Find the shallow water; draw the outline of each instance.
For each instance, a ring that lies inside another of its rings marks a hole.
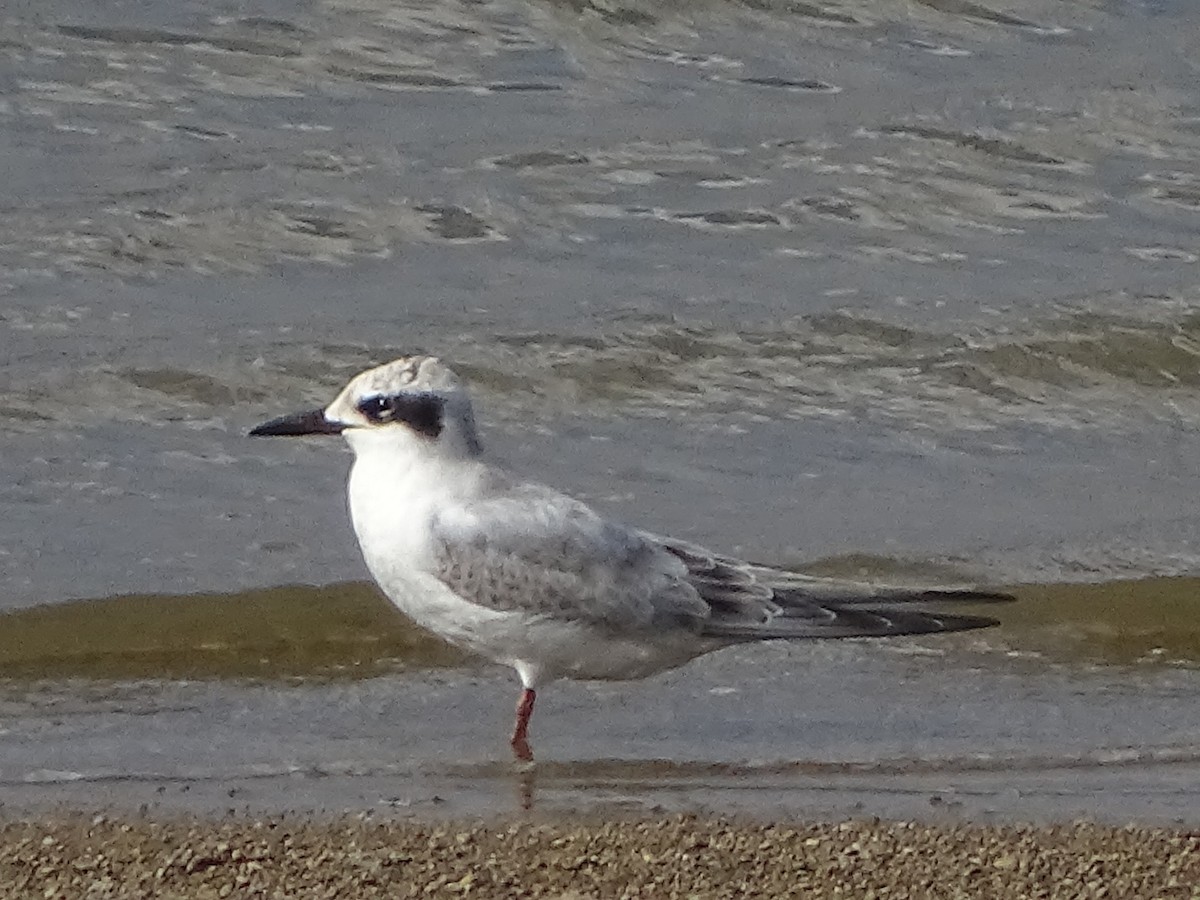
[[[740,745],[705,703],[673,739],[637,741],[637,723],[659,722],[736,653],[640,687],[606,716],[612,730],[596,729],[594,698],[625,696],[567,685],[545,728],[539,793],[606,798],[596,784],[637,782],[636,801],[759,808],[787,788],[818,808],[838,761],[907,760],[918,768],[890,794],[891,772],[867,777],[865,809],[908,810],[943,775],[920,768],[927,752],[957,772],[964,761],[1006,746],[1009,768],[965,777],[989,798],[963,813],[1052,814],[1054,791],[1075,797],[1069,760],[1133,753],[1130,766],[1083,766],[1100,791],[1091,812],[1170,817],[1192,801],[1194,577],[1200,568],[1200,106],[1194,76],[1200,14],[1190,2],[995,0],[418,3],[417,0],[190,1],[112,8],[58,0],[0,14],[0,672],[57,709],[58,733],[21,701],[5,711],[6,800],[148,796],[204,763],[205,727],[184,726],[169,712],[194,703],[200,723],[243,710],[222,751],[269,807],[285,795],[280,749],[299,735],[322,704],[350,702],[337,735],[361,730],[362,711],[408,696],[420,708],[397,708],[418,738],[412,759],[389,755],[395,720],[359,759],[368,775],[298,776],[310,804],[388,795],[390,772],[484,809],[512,787],[498,751],[468,760],[462,750],[503,731],[509,687],[399,626],[361,582],[341,494],[345,451],[318,441],[247,441],[246,429],[266,417],[325,402],[352,371],[412,350],[436,351],[476,384],[489,447],[519,466],[632,522],[770,563],[841,575],[1022,585],[1002,629],[972,637],[963,657],[818,651],[819,713],[802,733],[819,735],[810,759],[771,726],[772,708],[750,717],[760,734]],[[966,718],[974,744],[888,744],[856,694],[899,683],[897,705],[944,697],[925,724],[940,729],[968,704],[1029,723],[1008,745],[988,723]],[[441,737],[429,707],[505,712]],[[34,747],[99,780],[31,779]],[[338,767],[337,740],[313,737],[310,768]],[[103,698],[124,697],[132,678],[145,715]],[[978,672],[977,696],[956,692],[959,671]],[[820,744],[822,728],[843,728],[847,742]],[[281,705],[271,740],[254,732]],[[1102,725],[1129,722],[1128,747]],[[785,771],[748,767],[752,759],[783,760]],[[828,807],[853,811],[854,789]]]
[[[256,813],[294,810],[411,816],[629,814],[698,809],[758,816],[825,818],[864,814],[929,819],[1197,821],[1200,729],[1192,712],[1200,695],[1200,632],[1188,604],[1198,585],[1189,579],[1021,587],[1000,628],[961,635],[889,642],[855,641],[733,648],[650,681],[624,685],[558,684],[541,691],[534,732],[538,762],[532,767],[510,763],[504,736],[517,686],[511,673],[462,658],[407,624],[367,585],[276,589],[241,595],[129,597],[35,608],[11,614],[0,637],[0,784],[9,813],[57,806]]]
[[[438,817],[636,813],[704,809],[726,814],[810,819],[868,815],[930,819],[1064,820],[1080,817],[1110,821],[1196,822],[1200,765],[1194,711],[1200,679],[1195,670],[1164,667],[1062,666],[999,654],[984,640],[969,636],[905,644],[827,643],[808,647],[772,645],[726,651],[660,678],[629,685],[559,684],[542,691],[532,733],[538,762],[531,768],[509,762],[506,736],[517,687],[510,674],[493,668],[402,669],[370,677],[247,682],[227,679],[181,681],[10,683],[3,693],[0,780],[7,813],[52,807],[258,813],[288,811]]]

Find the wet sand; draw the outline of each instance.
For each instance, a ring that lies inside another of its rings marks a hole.
[[[417,897],[439,896],[584,898],[597,897],[730,897],[739,896],[1191,898],[1200,879],[1200,832],[1076,824],[1050,827],[932,827],[909,823],[852,822],[829,825],[739,823],[686,817],[645,821],[457,824],[402,824],[349,820],[326,822],[281,819],[208,822],[65,818],[0,826],[0,888],[7,896],[208,898]]]
[[[1001,628],[918,640],[825,642],[730,648],[653,679],[632,683],[556,683],[543,692],[534,724],[535,771],[515,771],[506,742],[517,686],[509,670],[464,659],[408,625],[365,584],[191,597],[130,597],[30,609],[0,619],[0,814],[37,816],[66,810],[117,815],[192,816],[366,815],[448,821],[520,815],[528,807],[545,817],[688,814],[749,816],[761,821],[833,821],[866,816],[944,824],[1088,821],[1195,827],[1200,821],[1200,756],[1194,712],[1200,688],[1191,611],[1197,587],[1192,579],[1021,588]]]

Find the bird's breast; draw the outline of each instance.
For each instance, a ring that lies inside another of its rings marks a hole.
[[[348,487],[348,505],[354,529],[368,566],[378,579],[382,573],[378,570],[397,567],[407,569],[419,565],[430,556],[431,523],[437,499],[429,489],[431,480],[421,478],[418,472],[386,466],[375,460],[359,458],[351,468]]]

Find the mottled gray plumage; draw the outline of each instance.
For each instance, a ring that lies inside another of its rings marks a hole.
[[[500,483],[482,498],[446,510],[434,520],[435,576],[460,598],[488,609],[579,623],[617,635],[677,630],[730,643],[772,638],[789,639],[890,636],[962,630],[996,624],[993,619],[944,613],[935,608],[950,601],[984,602],[1007,599],[1006,595],[972,590],[893,587],[825,580],[742,562],[685,542],[657,536],[604,519],[579,501],[539,485]]]

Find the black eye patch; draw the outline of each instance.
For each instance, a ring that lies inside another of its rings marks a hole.
[[[423,393],[419,394],[379,395],[363,398],[357,405],[357,409],[372,423],[381,424],[391,422],[404,423],[417,433],[430,438],[436,438],[443,430],[443,401],[435,395]]]
[[[391,419],[391,402],[393,398],[380,395],[365,398],[357,404],[357,410],[372,422],[382,422]]]

